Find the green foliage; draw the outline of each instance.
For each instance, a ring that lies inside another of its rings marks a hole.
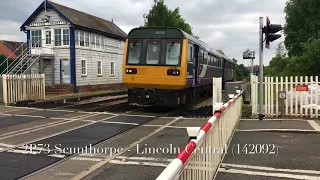
[[[285,41],[285,45],[288,50],[289,57],[297,57],[303,55],[303,43],[307,42],[313,39],[318,39],[320,36],[320,10],[319,12],[320,6],[320,0],[288,0],[284,11],[286,14],[286,24],[284,28],[284,32],[286,36]]]
[[[1,54],[0,55],[0,64],[2,64],[0,67],[0,73],[2,73],[7,67],[7,63],[3,63],[7,58],[5,55]],[[8,64],[9,65],[14,61],[11,59],[9,59]]]
[[[236,79],[239,81],[245,80],[244,79],[249,77],[250,73],[243,64],[239,64],[241,65],[236,65]]]
[[[152,27],[156,26],[167,27],[173,27],[182,29],[182,30],[191,35],[192,35],[192,30],[191,26],[187,23],[185,21],[181,16],[178,8],[171,10],[165,5],[163,0],[154,0],[155,3],[150,10],[148,14],[144,15],[145,22],[144,27]]]

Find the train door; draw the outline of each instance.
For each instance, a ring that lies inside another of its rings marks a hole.
[[[195,44],[194,47],[194,62],[193,73],[194,71],[193,76],[193,86],[196,86],[198,84],[199,80],[199,46]]]

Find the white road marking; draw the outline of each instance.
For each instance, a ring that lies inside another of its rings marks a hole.
[[[87,161],[94,161],[98,162],[104,160],[101,158],[93,158],[79,157],[74,157],[70,159],[72,160]]]
[[[241,132],[259,132],[257,131],[262,132],[271,132],[269,131],[275,132],[273,131],[282,132],[318,132],[314,130],[310,130],[296,129],[258,129],[242,130],[236,129],[236,131]]]
[[[309,120],[303,119],[264,119],[262,120],[271,121],[307,121]],[[258,119],[240,119],[240,121],[261,121]]]
[[[126,114],[122,116],[129,116],[142,117],[146,117],[155,118],[156,116],[142,115]]]
[[[112,160],[111,160],[108,162],[114,164],[129,165],[134,165],[149,166],[164,167],[166,167],[170,164],[168,163],[160,163],[146,162],[142,162],[128,161]]]
[[[318,177],[314,176],[300,175],[294,174],[276,173],[266,172],[250,171],[246,170],[230,169],[227,170],[223,168],[219,168],[219,170],[217,171],[221,172],[237,174],[242,174],[260,176],[272,177],[289,178],[296,179],[313,180],[319,180],[319,175]]]
[[[134,123],[130,123],[122,122],[108,121],[104,121],[101,123],[112,124],[117,124],[130,125],[134,125],[138,126],[140,124]]]
[[[308,120],[309,123],[315,130],[316,131],[320,132],[320,125],[316,123],[316,122],[312,120]]]
[[[112,117],[105,118],[101,120],[90,123],[75,127],[76,128],[72,128],[64,131],[57,132],[59,133],[51,134],[51,135],[38,138],[34,139],[30,141],[26,142],[16,145],[15,146],[15,147],[19,147],[25,145],[25,144],[29,144],[33,142],[40,141],[44,139],[45,139],[56,136],[75,130],[91,125],[98,123],[102,121],[107,120],[118,116],[110,116]],[[2,152],[1,150],[0,152]]]
[[[53,155],[47,155],[51,157],[61,158],[62,159],[66,157],[65,155],[55,154],[51,154]]]
[[[174,160],[174,159],[163,158],[159,158],[145,157],[130,157],[120,156],[115,159],[122,159],[127,160],[125,159],[134,160],[138,160],[147,161],[151,161],[162,162],[160,161],[170,162]]]
[[[221,166],[225,166],[237,168],[254,169],[258,170],[271,171],[285,172],[296,173],[313,174],[315,174],[320,175],[320,171],[313,170],[309,170],[293,169],[284,169],[269,167],[257,166],[243,165],[235,164],[221,163]]]
[[[0,146],[5,147],[11,148],[15,146],[14,145],[2,143],[0,143]]]
[[[181,129],[186,129],[187,127],[173,126],[169,126],[166,128],[170,128]],[[161,127],[164,125],[143,125],[143,127]]]
[[[11,116],[24,117],[29,117],[40,118],[43,119],[48,117],[41,116],[37,116],[22,114],[3,114],[1,115]]]
[[[127,147],[123,149],[123,151],[116,154],[112,157],[107,158],[100,162],[92,166],[85,171],[79,174],[72,179],[75,180],[79,180],[85,177],[96,170],[103,166],[112,160],[118,157],[129,150],[134,147],[138,144],[144,141],[157,133],[161,131],[167,127],[181,119],[183,117],[179,117],[175,119],[164,125],[146,136],[145,136],[139,140],[131,144]],[[166,164],[165,168],[167,166]]]

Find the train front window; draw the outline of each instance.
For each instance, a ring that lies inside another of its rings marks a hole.
[[[161,45],[159,41],[149,41],[147,45],[147,54],[146,63],[148,64],[152,64],[154,65],[159,63],[160,57],[160,49]]]
[[[166,65],[177,65],[179,64],[180,56],[180,52],[181,46],[180,48],[180,43],[172,42],[168,43],[167,42],[166,51]]]
[[[128,63],[131,64],[139,64],[140,60],[140,56],[141,52],[142,44],[141,42],[132,42],[132,44],[131,42],[129,46]]]

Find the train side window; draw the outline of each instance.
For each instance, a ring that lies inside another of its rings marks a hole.
[[[204,52],[203,54],[203,49],[200,49],[199,56],[199,64],[203,64],[204,56],[203,58]]]
[[[149,64],[158,64],[160,59],[160,49],[161,45],[159,41],[149,41],[147,44],[147,54],[146,63]]]
[[[188,44],[189,49],[188,54],[188,62],[194,63],[193,60],[194,59],[193,56],[193,45],[192,44]]]
[[[139,64],[141,55],[142,43],[140,42],[130,42],[129,44],[129,48],[128,61],[127,59],[128,64]]]
[[[208,57],[208,52],[206,51],[204,51],[204,57],[203,64],[207,65]]]

